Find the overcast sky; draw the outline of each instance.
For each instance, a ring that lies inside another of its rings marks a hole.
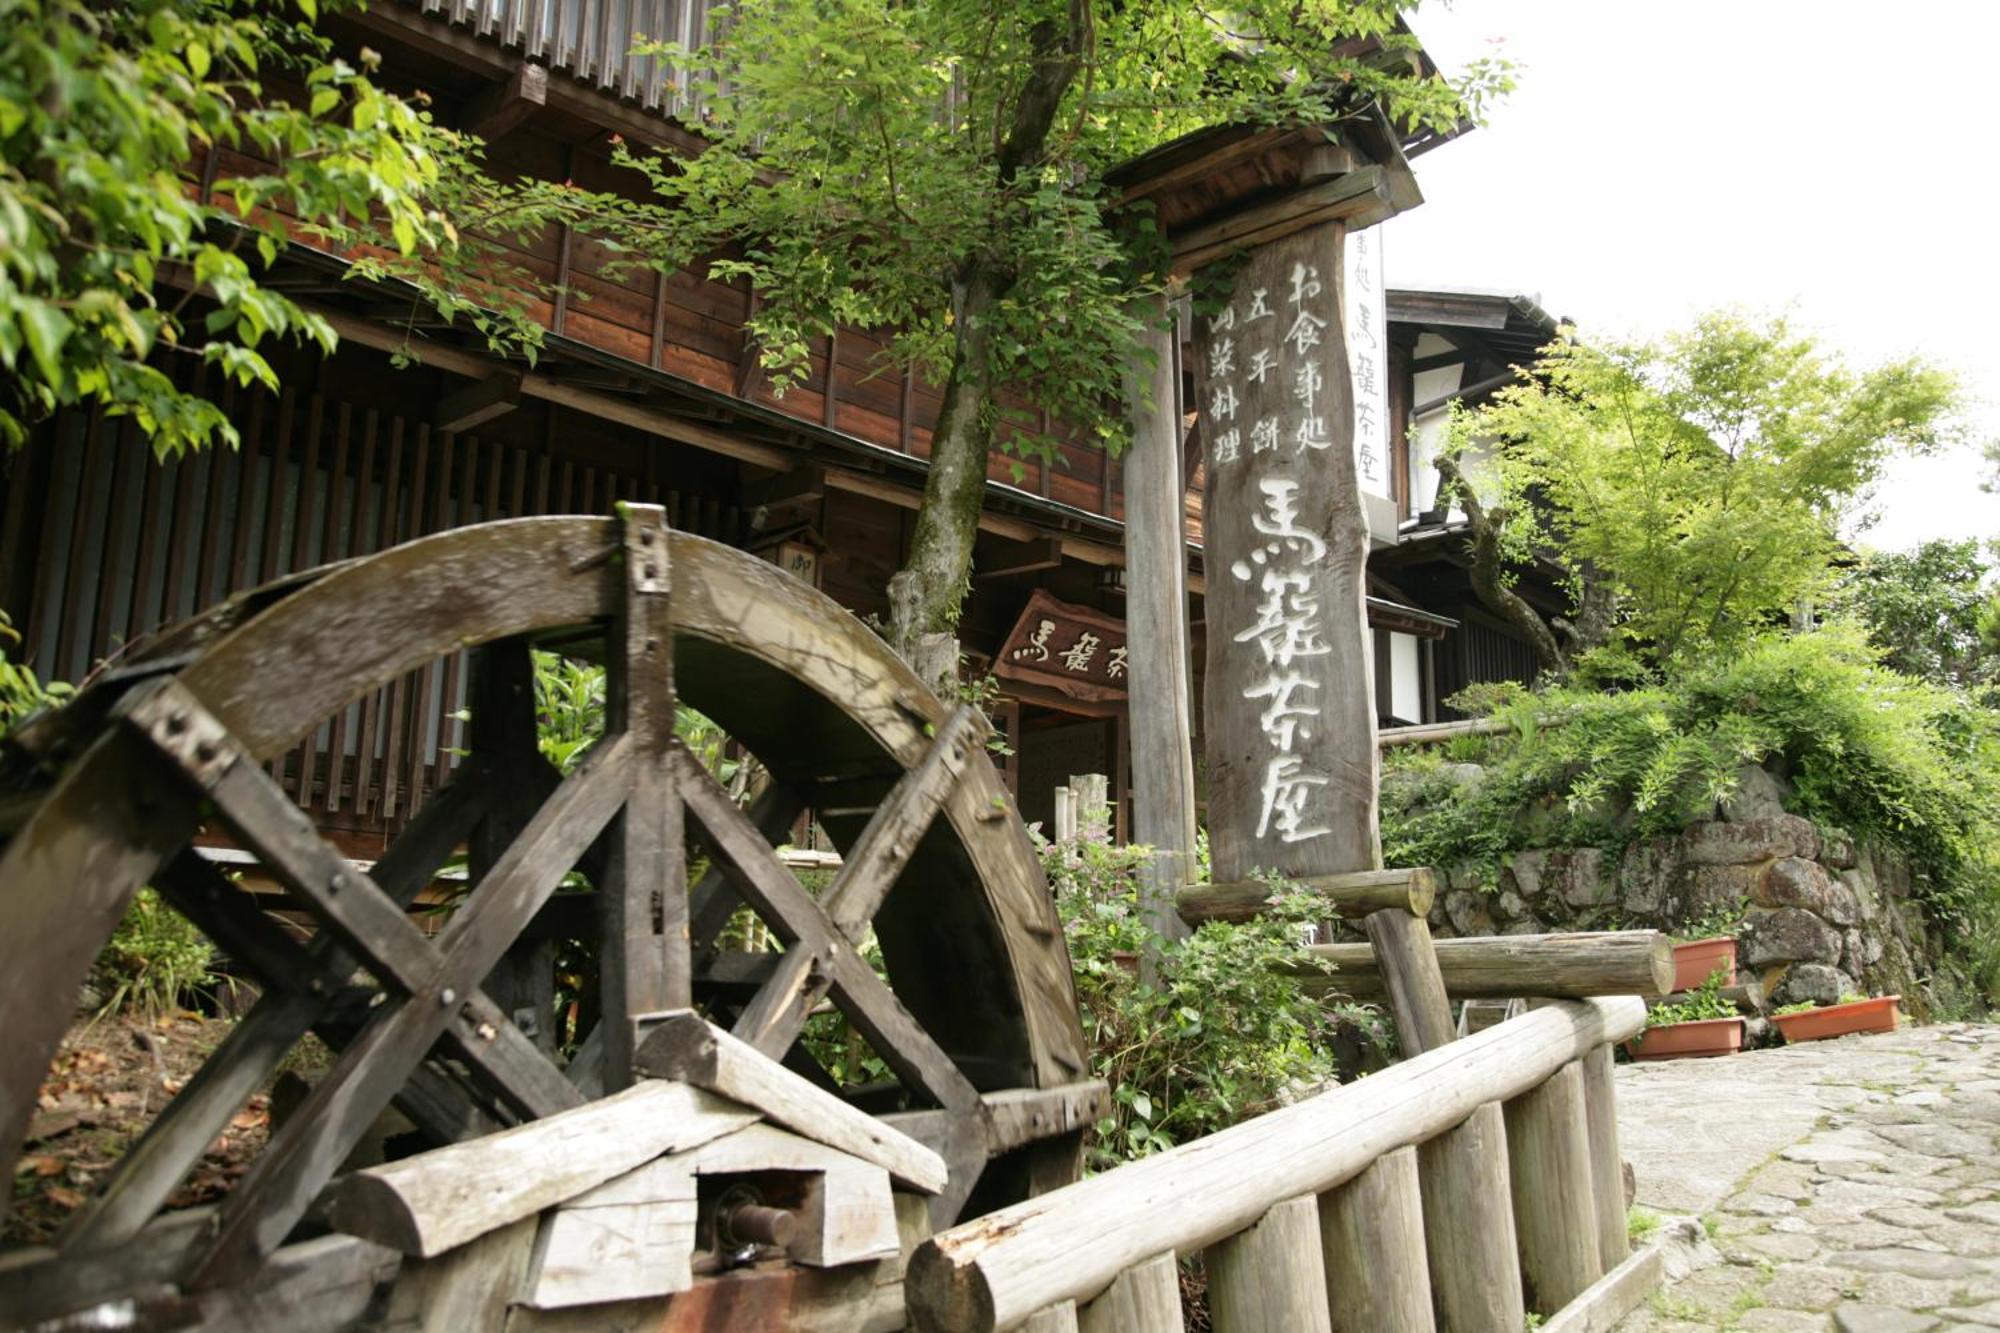
[[[1973,422],[1982,437],[2000,436],[2000,255],[2000,155],[1992,142],[2000,0],[1909,0],[1887,7],[1836,0],[1458,0],[1448,9],[1431,0],[1412,19],[1429,52],[1447,70],[1495,48],[1519,63],[1519,89],[1492,113],[1490,124],[1421,158],[1416,167],[1427,204],[1386,226],[1385,258],[1391,284],[1494,287],[1537,295],[1549,312],[1616,336],[1657,334],[1717,305],[1789,313],[1856,364],[1916,352],[1957,369],[1978,401]],[[1902,549],[1935,535],[2000,537],[2000,496],[1982,493],[1976,449],[1899,465],[1876,497],[1881,518],[1864,542]]]

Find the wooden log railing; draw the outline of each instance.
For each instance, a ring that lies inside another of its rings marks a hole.
[[[1581,998],[1611,995],[1636,995],[1651,1001],[1669,992],[1674,978],[1670,937],[1658,931],[1634,930],[1436,939],[1432,944],[1446,991],[1454,999],[1525,998]],[[1308,945],[1305,952],[1334,967],[1334,972],[1303,971],[1302,988],[1309,993],[1338,993],[1362,999],[1377,999],[1386,993],[1374,948],[1367,943]]]
[[[1211,1320],[1219,1333],[1265,1330],[1432,1329],[1516,1332],[1532,1310],[1551,1330],[1607,1327],[1659,1280],[1656,1251],[1628,1257],[1609,1049],[1642,1029],[1645,1004],[1629,997],[1555,1002],[1363,1080],[953,1228],[916,1250],[905,1285],[909,1311],[918,1330],[1118,1329],[1148,1333],[1182,1329],[1179,1303],[1166,1298],[1176,1256],[1203,1255]]]

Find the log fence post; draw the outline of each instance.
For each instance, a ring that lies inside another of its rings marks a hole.
[[[1583,1078],[1577,1062],[1572,1061],[1534,1088],[1507,1102],[1504,1111],[1511,1196],[1527,1302],[1532,1311],[1545,1315],[1554,1314],[1603,1275],[1598,1256],[1596,1203],[1583,1094]]]
[[[1079,1310],[1079,1333],[1185,1333],[1176,1256],[1169,1251],[1125,1270],[1105,1291]]]
[[[1384,1155],[1354,1179],[1319,1196],[1319,1217],[1330,1323],[1334,1333],[1374,1333],[1378,1330],[1395,1330],[1399,1333],[1431,1333],[1435,1329],[1430,1282],[1425,1257],[1425,1239],[1416,1148],[1405,1147]]]
[[[1211,1322],[1217,1333],[1331,1333],[1316,1199],[1308,1196],[1289,1199],[1274,1206],[1253,1226],[1206,1248],[1203,1253],[1208,1280],[1207,1296]]]
[[[1588,1052],[1580,1062],[1584,1101],[1589,1133],[1590,1177],[1595,1208],[1600,1264],[1608,1272],[1626,1259],[1629,1249],[1622,1157],[1618,1133],[1612,1047],[1602,1043]]]
[[[1526,1316],[1509,1183],[1508,1148],[1501,1105],[1489,1101],[1476,1109],[1465,1121],[1417,1147],[1429,1270],[1438,1326],[1448,1333],[1514,1333],[1525,1326]]]

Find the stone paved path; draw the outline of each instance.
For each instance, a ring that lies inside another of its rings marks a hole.
[[[1636,1174],[1638,1206],[1663,1215],[1693,1216],[1669,1268],[1680,1271],[1652,1301],[1619,1325],[1620,1333],[1681,1333],[1710,1329],[1902,1333],[2000,1327],[2000,1026],[1950,1024],[1754,1052],[1731,1058],[1619,1066],[1621,1139]]]

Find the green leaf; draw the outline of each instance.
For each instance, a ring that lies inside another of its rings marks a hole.
[[[60,353],[73,327],[67,315],[48,303],[30,298],[20,301],[18,312],[25,341],[38,367],[50,386],[59,387],[64,379]]]
[[[206,44],[200,41],[190,41],[185,48],[184,55],[190,70],[197,80],[206,78],[211,65],[211,56]]]
[[[320,87],[313,91],[310,103],[310,114],[315,118],[323,117],[339,103],[341,94],[337,88],[329,87]]]

